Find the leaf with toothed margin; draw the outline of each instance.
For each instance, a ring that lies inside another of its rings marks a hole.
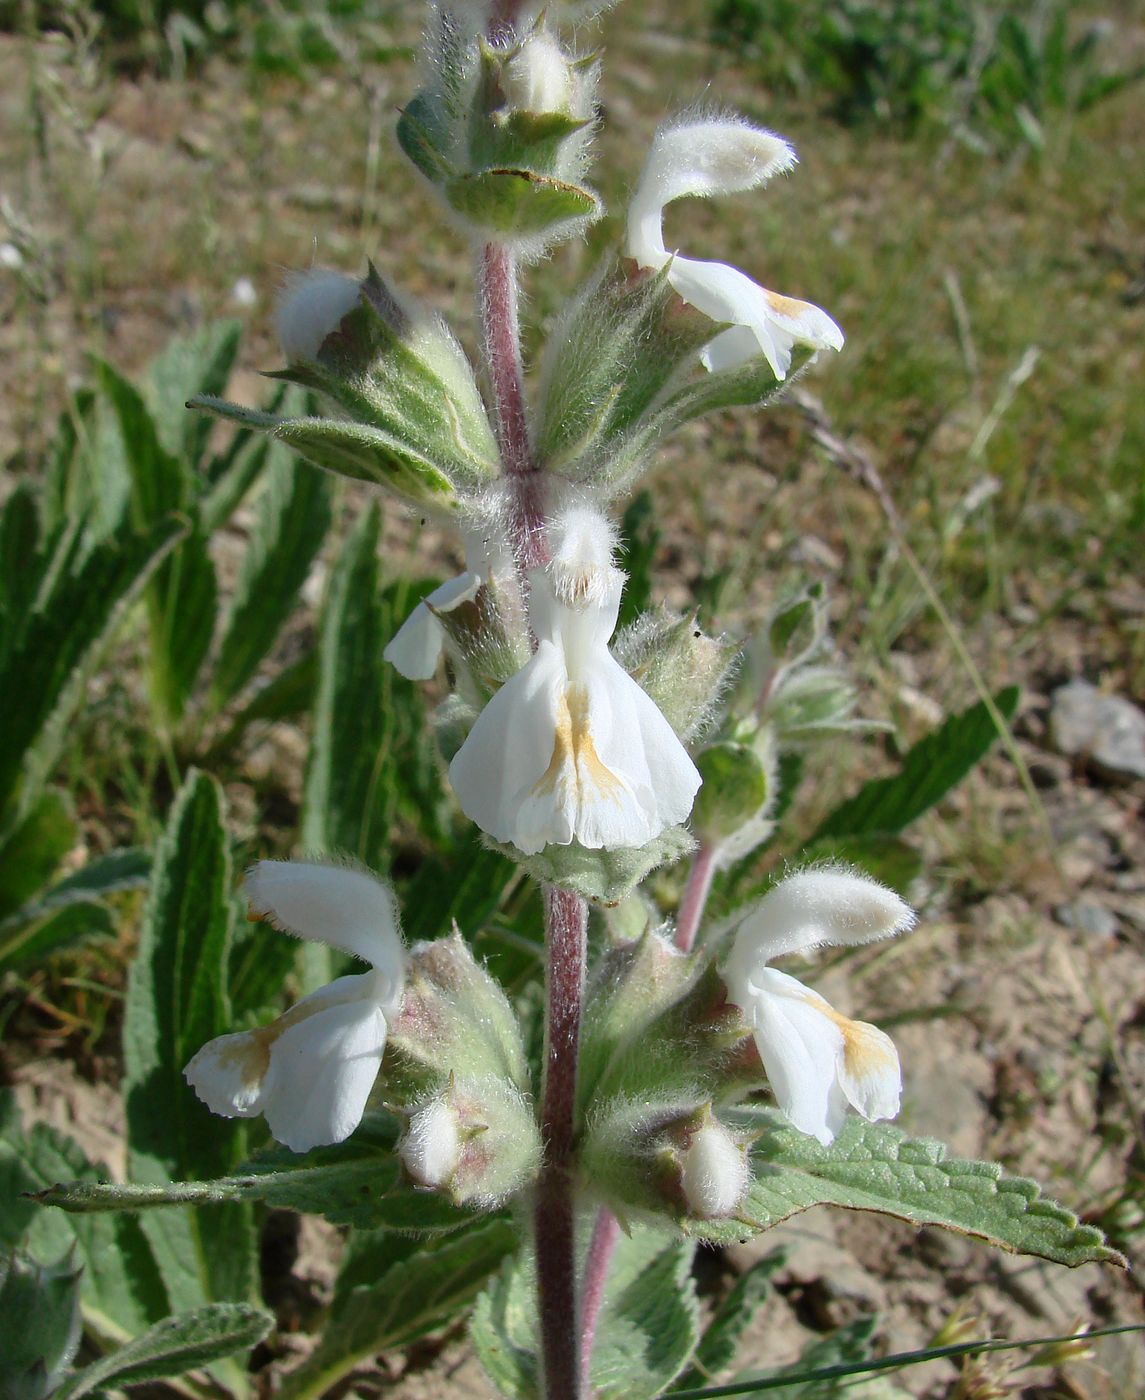
[[[564,231],[571,222],[598,217],[602,210],[600,200],[591,190],[528,170],[502,168],[455,176],[444,184],[445,198],[456,212],[488,232],[502,236],[545,237]]]
[[[980,1239],[1009,1252],[1033,1255],[1073,1267],[1090,1262],[1126,1263],[1097,1228],[1080,1223],[1076,1214],[1041,1195],[1040,1187],[1028,1178],[1006,1176],[998,1163],[950,1158],[944,1145],[931,1139],[912,1139],[895,1127],[851,1117],[828,1148],[793,1128],[778,1110],[743,1108],[730,1112],[729,1121],[761,1134],[753,1153],[754,1180],[737,1221],[694,1223],[691,1232],[720,1244],[742,1240],[812,1206],[824,1204],[888,1214],[920,1226],[938,1226]]]

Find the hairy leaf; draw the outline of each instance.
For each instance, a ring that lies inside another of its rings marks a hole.
[[[118,1350],[95,1361],[69,1377],[56,1393],[56,1400],[78,1400],[108,1384],[119,1387],[178,1375],[241,1351],[247,1352],[268,1334],[275,1319],[264,1310],[243,1304],[219,1303],[166,1318]]]
[[[853,1115],[830,1147],[822,1147],[815,1139],[792,1128],[776,1109],[739,1109],[733,1116],[762,1135],[753,1155],[755,1178],[738,1223],[696,1226],[696,1232],[720,1241],[738,1238],[772,1226],[812,1205],[825,1204],[886,1213],[919,1225],[940,1226],[982,1239],[1009,1252],[1029,1254],[1072,1266],[1095,1261],[1124,1262],[1096,1228],[1081,1224],[1074,1213],[1043,1197],[1037,1184],[1026,1178],[1006,1176],[997,1163],[949,1158],[944,1144],[928,1139],[912,1139],[888,1123],[868,1123]]]
[[[232,919],[230,860],[219,785],[204,774],[192,771],[176,799],[156,853],[151,889],[138,950],[129,975],[124,1025],[124,1044],[130,1175],[139,1182],[160,1185],[185,1177],[205,1179],[225,1174],[241,1153],[244,1136],[241,1124],[211,1115],[183,1079],[183,1067],[205,1042],[231,1029],[225,982]],[[222,1214],[209,1210],[151,1218],[144,1222],[176,1309],[220,1299],[246,1299],[253,1283],[253,1227],[248,1209]]]

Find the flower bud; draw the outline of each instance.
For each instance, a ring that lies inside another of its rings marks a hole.
[[[288,364],[299,364],[317,360],[320,349],[327,337],[337,330],[343,318],[359,304],[361,292],[359,281],[340,273],[324,269],[314,269],[307,273],[295,275],[289,278],[276,304],[274,321],[278,339]]]
[[[711,1117],[693,1133],[679,1160],[680,1186],[690,1215],[703,1219],[714,1219],[733,1216],[742,1203],[750,1181],[750,1167],[744,1148],[717,1119]]]
[[[743,743],[721,742],[711,746],[697,755],[696,762],[703,778],[703,783],[693,808],[692,823],[697,836],[705,843],[716,844],[733,836],[757,816],[769,803],[772,797],[770,777],[767,767],[755,749]]]
[[[456,1204],[492,1210],[535,1179],[541,1160],[541,1141],[533,1111],[527,1100],[506,1080],[492,1076],[473,1078],[451,1075],[440,1094],[421,1103],[412,1114],[398,1151],[404,1166],[417,1184],[443,1192]]]
[[[460,1159],[462,1143],[460,1116],[446,1098],[435,1098],[417,1109],[410,1118],[406,1133],[399,1145],[399,1156],[407,1172],[418,1185],[433,1188],[440,1187],[451,1181]]]
[[[513,109],[537,114],[570,112],[575,90],[574,75],[569,61],[550,32],[543,28],[534,31],[504,65],[502,72],[502,89],[509,105]]]

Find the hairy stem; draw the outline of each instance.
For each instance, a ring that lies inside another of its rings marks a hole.
[[[608,1270],[620,1235],[620,1225],[614,1214],[603,1206],[597,1215],[585,1265],[582,1294],[581,1330],[580,1334],[582,1382],[587,1391],[592,1353]]]
[[[682,952],[691,952],[715,874],[715,849],[710,843],[701,843],[694,856],[678,914],[675,943]]]
[[[510,250],[499,244],[487,244],[482,250],[477,271],[485,361],[494,403],[497,431],[503,464],[513,492],[512,530],[516,555],[522,572],[546,563],[544,543],[544,512],[540,475],[536,470],[529,437],[528,417],[523,378],[518,315],[518,275],[515,257]]]
[[[539,1314],[546,1400],[577,1400],[582,1395],[576,1269],[573,1157],[577,1067],[586,960],[587,908],[583,899],[570,892],[550,887],[545,890],[546,946],[546,1032],[542,1102],[542,1130],[546,1155],[537,1187],[534,1218]]]

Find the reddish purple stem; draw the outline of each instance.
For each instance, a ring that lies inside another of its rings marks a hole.
[[[695,854],[677,917],[676,944],[682,952],[690,952],[694,944],[715,873],[715,847],[702,842]]]
[[[619,1222],[610,1210],[603,1206],[598,1212],[586,1260],[582,1291],[581,1347],[581,1370],[583,1385],[588,1389],[591,1359],[609,1266],[620,1235]]]

